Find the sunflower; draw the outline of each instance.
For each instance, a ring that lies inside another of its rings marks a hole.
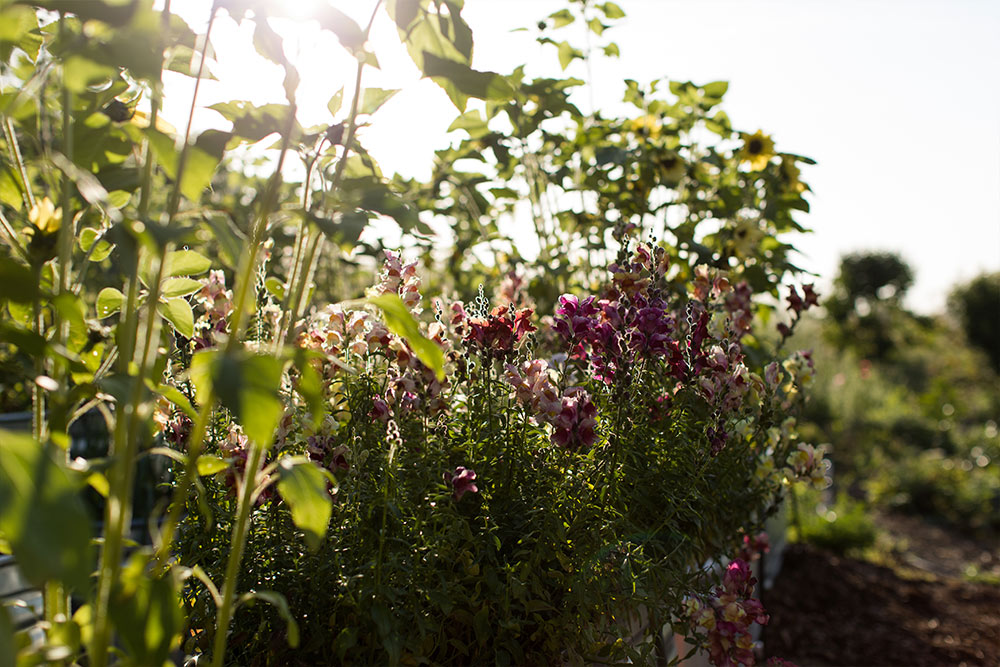
[[[738,154],[741,162],[750,162],[750,166],[752,170],[757,171],[764,169],[775,154],[774,149],[774,143],[771,137],[759,130],[752,135],[741,133],[744,143]]]
[[[649,114],[639,118],[633,119],[626,122],[626,127],[629,131],[647,138],[654,139],[660,135],[662,126],[656,116]]]

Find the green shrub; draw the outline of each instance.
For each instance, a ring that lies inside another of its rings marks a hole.
[[[806,542],[841,555],[859,552],[873,545],[876,537],[876,528],[864,504],[851,498],[844,492],[837,494],[836,501],[832,507],[817,502],[812,509],[803,509],[801,517],[802,541]]]

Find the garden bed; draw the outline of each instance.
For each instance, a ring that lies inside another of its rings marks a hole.
[[[783,570],[764,601],[772,617],[764,635],[767,655],[781,656],[802,665],[1000,665],[1000,586],[925,575],[918,578],[905,578],[892,569],[851,558],[841,558],[806,545],[794,545],[785,552]]]

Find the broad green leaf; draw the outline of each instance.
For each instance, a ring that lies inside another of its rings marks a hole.
[[[74,93],[85,93],[88,87],[104,82],[117,74],[113,68],[96,62],[81,55],[71,55],[65,59],[63,67],[63,76],[66,86]]]
[[[605,46],[603,50],[605,55],[611,57],[620,57],[620,49],[617,43],[611,42]]]
[[[197,466],[198,476],[206,476],[213,475],[225,470],[229,467],[229,461],[213,455],[202,455],[198,457]]]
[[[108,287],[101,290],[98,294],[96,301],[96,309],[98,318],[105,318],[121,310],[125,300],[125,296],[120,290]]]
[[[277,486],[278,492],[289,506],[293,522],[299,528],[304,531],[307,543],[312,550],[317,550],[326,533],[332,510],[332,500],[327,488],[328,478],[315,463],[305,460],[297,460],[290,457],[284,457],[279,462],[280,477]]]
[[[95,229],[91,228],[83,228],[79,235],[79,244],[82,251],[86,253],[90,252],[89,261],[98,262],[102,261],[109,256],[115,246],[103,239],[102,233]]]
[[[720,98],[727,92],[729,84],[727,81],[715,81],[702,86],[702,88],[706,95],[713,97]]]
[[[493,72],[475,70],[460,62],[439,57],[429,52],[424,52],[424,74],[436,80],[443,79],[450,83],[459,92],[463,95],[486,100],[509,100],[513,95],[513,89],[508,81],[503,77]],[[464,110],[464,99],[460,105],[453,96],[452,100],[460,110]]]
[[[606,2],[596,6],[602,10],[608,19],[619,19],[625,17],[625,13],[620,6],[613,2]]]
[[[274,276],[270,276],[264,280],[265,289],[276,299],[280,301],[284,300],[285,296],[285,287],[283,282],[278,278]]]
[[[590,30],[599,36],[603,34],[604,30],[608,27],[600,21],[597,17],[592,17],[588,22],[588,26]]]
[[[182,628],[183,612],[180,602],[180,591],[172,573],[157,577],[148,567],[149,554],[144,550],[135,552],[129,559],[113,589],[110,610],[116,633],[134,664],[147,665],[163,665]]]
[[[191,420],[196,419],[197,413],[186,396],[181,391],[175,387],[162,384],[152,389],[161,395],[183,411]]]
[[[180,187],[181,193],[189,200],[194,203],[198,203],[201,199],[202,195],[209,185],[221,158],[212,155],[198,146],[188,146],[185,165]]]
[[[549,18],[553,20],[553,28],[557,29],[571,24],[575,21],[575,17],[570,10],[564,8],[549,15]]]
[[[0,430],[0,531],[9,542],[24,576],[35,585],[39,586],[46,581],[61,581],[81,591],[87,584],[92,566],[90,551],[90,519],[80,497],[81,481],[46,453],[44,445],[25,434]]]
[[[165,280],[161,288],[161,292],[164,297],[169,298],[189,295],[200,290],[203,286],[202,282],[192,279],[184,277],[178,277]]]
[[[237,350],[227,355],[219,350],[200,350],[193,356],[189,373],[196,390],[199,402],[204,403],[210,389],[214,389],[215,394],[223,405],[234,413],[249,438],[266,446],[272,444],[274,430],[284,411],[284,407],[278,395],[284,364],[280,359],[263,355],[252,355],[242,350]]]
[[[389,90],[377,88],[369,88],[364,90],[361,104],[357,113],[366,114],[374,114],[379,108],[399,91],[398,89],[391,89]]]
[[[188,250],[181,250],[168,253],[166,259],[167,264],[164,275],[168,277],[197,275],[208,271],[211,267],[211,261],[202,255],[194,251]]]
[[[402,337],[409,345],[419,360],[435,373],[439,380],[444,379],[444,354],[437,344],[424,336],[419,330],[418,324],[397,294],[386,294],[370,298],[367,300],[381,310],[387,326],[392,332]]]
[[[324,397],[322,378],[310,362],[321,357],[315,354],[311,355],[305,349],[297,348],[294,363],[299,372],[299,376],[295,385],[295,389],[305,400],[310,410],[315,428],[319,426],[326,414],[326,403]]]
[[[565,70],[574,58],[583,58],[583,54],[580,50],[573,47],[566,41],[558,43],[558,58],[562,69]]]
[[[191,306],[183,297],[168,298],[166,302],[162,302],[158,305],[157,309],[161,316],[168,321],[177,332],[186,338],[192,338],[194,333],[194,325],[193,312]]]
[[[298,625],[295,619],[291,613],[287,601],[283,595],[279,592],[263,590],[265,591],[253,591],[243,594],[240,599],[240,603],[245,603],[255,599],[259,599],[267,602],[276,607],[279,615],[287,624],[287,640],[289,645],[293,648],[298,647],[300,639]]]
[[[335,34],[342,46],[352,54],[356,54],[364,49],[365,40],[365,34],[357,23],[343,12],[326,4],[316,15],[321,27]]]
[[[31,303],[40,297],[39,282],[29,268],[16,262],[8,257],[0,258],[0,298],[19,303]]]
[[[487,123],[483,118],[479,110],[474,109],[463,114],[456,118],[448,128],[448,131],[461,130],[465,130],[469,135],[473,139],[483,136],[489,132]]]

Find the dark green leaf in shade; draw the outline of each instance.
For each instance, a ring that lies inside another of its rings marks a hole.
[[[45,445],[24,434],[0,430],[0,530],[10,544],[24,576],[36,586],[48,581],[61,581],[74,588],[81,589],[86,586],[92,565],[90,550],[90,520],[79,494],[83,481],[59,464],[46,450]]]

